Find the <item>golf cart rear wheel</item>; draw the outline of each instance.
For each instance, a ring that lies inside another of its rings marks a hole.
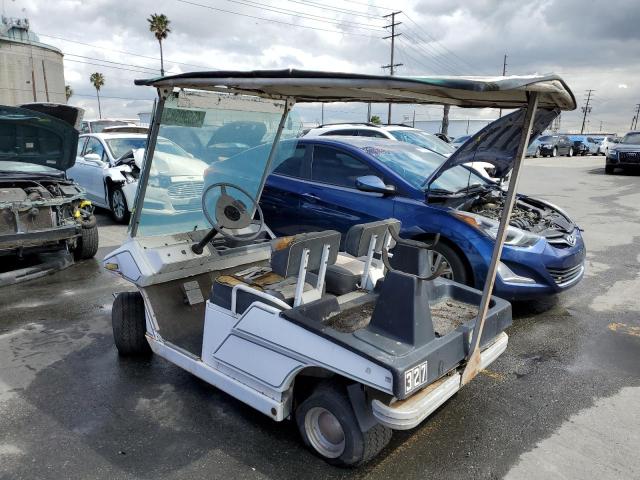
[[[76,245],[73,251],[75,260],[89,259],[94,257],[97,252],[99,244],[98,228],[95,222],[88,228],[82,227],[80,236],[78,237]]]
[[[327,462],[336,466],[351,467],[362,465],[375,457],[389,442],[392,434],[392,430],[378,423],[366,431],[361,430],[353,408],[344,387],[336,384],[321,384],[316,389],[295,411],[296,422],[304,443]]]
[[[145,356],[151,354],[151,349],[145,337],[146,329],[145,311],[143,298],[139,292],[125,292],[117,295],[113,303],[112,312],[112,325],[114,341],[120,355],[127,356]]]

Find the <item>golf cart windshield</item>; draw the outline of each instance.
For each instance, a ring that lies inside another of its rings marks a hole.
[[[212,228],[206,214],[214,218],[217,199],[225,192],[219,188],[207,188],[214,185],[229,184],[244,190],[241,202],[250,212],[254,210],[266,176],[272,143],[282,119],[286,105],[284,101],[261,99],[257,97],[181,90],[173,93],[166,99],[160,119],[158,143],[152,157],[138,225],[138,235],[150,236],[171,234]],[[182,143],[182,147],[169,151],[160,144],[163,138],[171,139],[176,130],[199,141]],[[300,133],[302,125],[290,116],[283,125],[281,139],[296,138]],[[293,155],[296,142],[284,142],[285,147],[279,148],[277,157],[282,160]],[[291,154],[280,150],[290,148]],[[271,168],[278,165],[276,158]]]

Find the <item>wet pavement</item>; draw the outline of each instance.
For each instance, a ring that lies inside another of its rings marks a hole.
[[[640,281],[638,265],[640,258],[640,175],[605,176],[602,157],[584,158],[527,159],[520,191],[545,198],[567,210],[583,229],[588,251],[586,277],[576,288],[548,301],[516,306],[508,352],[412,432],[398,432],[377,460],[358,470],[343,471],[329,466],[302,447],[292,422],[278,424],[158,357],[143,361],[120,360],[111,340],[110,310],[114,292],[132,289],[129,284],[103,271],[96,261],[83,262],[51,276],[0,290],[0,479],[67,478],[176,478],[502,478],[640,478],[640,317]],[[102,255],[117,245],[127,230],[100,214]]]

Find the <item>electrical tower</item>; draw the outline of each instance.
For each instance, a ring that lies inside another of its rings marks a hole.
[[[391,28],[391,35],[382,38],[385,39],[391,39],[390,58],[390,63],[381,67],[384,69],[390,69],[390,75],[393,76],[395,71],[395,67],[402,66],[402,63],[394,63],[394,57],[395,37],[400,36],[400,33],[396,34],[395,31],[395,27],[401,24],[403,22],[395,22],[395,16],[401,13],[401,11],[397,11],[383,16],[383,18],[391,18],[391,23],[383,28]],[[391,122],[391,103],[389,103],[388,108],[388,124],[392,123]]]
[[[506,76],[507,58],[508,54],[504,54],[503,65],[502,76]],[[500,108],[499,111],[499,117],[503,116],[502,115],[502,108]]]
[[[637,129],[638,119],[638,118],[640,114],[640,104],[637,104],[636,107],[636,113],[634,117],[632,119],[630,130],[634,130]]]
[[[586,90],[587,97],[586,98],[586,103],[584,107],[582,107],[583,117],[583,119],[580,133],[583,135],[586,122],[587,116],[591,111],[592,109],[590,106],[590,102],[592,97],[592,93],[596,90],[591,89],[587,89],[589,90]]]

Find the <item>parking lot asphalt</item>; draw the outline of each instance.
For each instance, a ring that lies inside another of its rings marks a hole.
[[[113,292],[128,290],[132,286],[102,270],[97,261],[86,261],[46,278],[0,289],[0,479],[79,478],[121,479],[302,478],[505,478],[513,479],[564,478],[640,478],[640,279],[638,265],[640,258],[640,175],[605,175],[603,157],[526,159],[519,191],[550,200],[570,213],[583,229],[588,252],[586,277],[576,288],[543,302],[515,305],[509,346],[505,354],[419,427],[409,432],[395,432],[391,443],[374,462],[354,471],[332,468],[303,448],[292,422],[277,423],[158,357],[143,361],[119,359],[111,338],[110,313]],[[100,213],[101,256],[118,244],[127,230]]]

